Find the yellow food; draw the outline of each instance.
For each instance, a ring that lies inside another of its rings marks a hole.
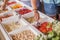
[[[32,31],[31,33],[31,31],[32,30],[26,30],[22,32],[14,35],[12,37],[13,40],[34,40],[35,36]]]
[[[10,7],[13,9],[22,8],[22,5],[20,4],[16,4],[13,6]]]
[[[33,23],[34,21],[34,17],[29,17],[31,18],[26,18],[26,19],[28,22]]]
[[[20,23],[10,22],[12,23],[4,24],[3,25],[8,32],[12,31],[20,27]]]

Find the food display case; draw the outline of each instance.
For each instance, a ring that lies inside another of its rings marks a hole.
[[[59,28],[56,29],[57,25],[59,25],[60,23],[54,20],[55,20],[40,12],[40,11],[38,11],[40,16],[40,20],[38,20],[39,23],[39,25],[37,25],[37,21],[34,20],[34,13],[33,13],[33,9],[27,5],[22,2],[20,2],[19,0],[11,0],[11,1],[8,1],[7,7],[9,7],[9,10],[7,12],[3,12],[0,14],[0,20],[2,21],[0,23],[1,26],[0,26],[1,32],[0,32],[0,35],[2,34],[4,39],[3,39],[0,36],[1,40],[50,40],[50,39],[52,40],[52,39],[58,38],[56,40],[59,39],[59,36],[58,35],[55,35],[57,29],[58,30]],[[55,38],[51,37],[55,35]],[[55,28],[56,30],[53,29]],[[3,32],[1,33],[1,32]],[[49,38],[51,38],[49,39]],[[55,27],[56,26],[56,27]],[[2,31],[3,30],[3,31]],[[59,32],[59,31],[58,31]],[[58,33],[57,33],[58,34]],[[7,36],[7,37],[6,37]]]

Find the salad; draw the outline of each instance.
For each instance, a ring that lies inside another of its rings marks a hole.
[[[53,22],[52,23],[52,31],[48,32],[47,36],[47,40],[60,40],[60,22],[59,21],[55,21]]]
[[[46,39],[40,34],[39,36],[38,34],[37,38],[36,36],[34,40],[48,40]]]
[[[46,34],[50,31],[52,31],[52,23],[48,22],[43,22],[45,23],[39,24],[41,25],[37,27],[38,30],[45,34]]]

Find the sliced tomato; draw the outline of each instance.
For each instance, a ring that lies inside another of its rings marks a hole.
[[[47,29],[49,30],[47,31],[52,31],[52,27],[51,27]]]
[[[18,11],[17,12],[22,15],[28,13],[32,11],[28,9],[22,9]]]
[[[49,23],[50,22],[45,22],[41,24],[37,29],[40,29],[38,30],[44,33],[49,33],[47,32],[52,31],[52,23],[48,29],[47,27]]]
[[[48,22],[45,22],[41,24],[41,26],[46,27],[48,24]]]
[[[44,33],[47,33],[47,28],[45,27],[40,27],[39,30]]]
[[[47,33],[47,29],[45,28],[46,29],[41,28],[40,31],[44,33]]]

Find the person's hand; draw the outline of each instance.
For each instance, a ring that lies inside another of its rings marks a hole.
[[[1,10],[5,10],[6,6],[4,3],[2,6],[1,4]]]
[[[34,10],[34,20],[37,21],[41,18],[40,17],[38,11]]]
[[[2,10],[5,10],[6,6],[8,2],[8,0],[4,0],[4,2],[2,6],[1,7]]]

